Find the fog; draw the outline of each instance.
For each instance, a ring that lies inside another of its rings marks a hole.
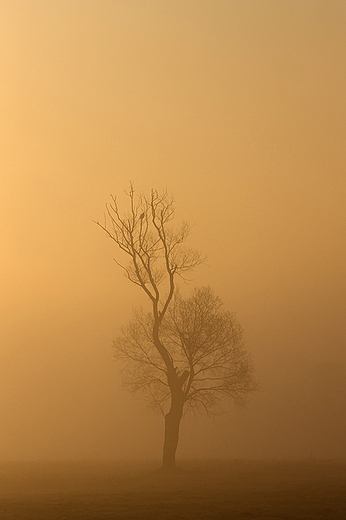
[[[148,304],[139,288],[130,284],[113,260],[119,252],[93,220],[101,220],[110,194],[117,195],[123,208],[130,179],[139,192],[166,188],[175,198],[176,219],[194,223],[189,244],[208,256],[208,263],[197,268],[188,287],[209,284],[241,321],[260,387],[243,409],[228,405],[223,415],[210,419],[204,414],[183,417],[177,458],[330,459],[346,458],[344,434],[346,428],[345,277],[345,33],[346,11],[344,2],[249,0],[106,1],[102,0],[17,2],[2,0],[0,21],[2,73],[1,236],[0,460],[159,459],[162,451],[163,418],[147,412],[142,402],[122,389],[118,366],[111,348],[112,340],[131,317],[132,308]]]

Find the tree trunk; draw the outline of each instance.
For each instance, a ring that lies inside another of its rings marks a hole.
[[[162,469],[170,471],[175,469],[176,467],[175,457],[178,444],[180,423],[182,417],[185,400],[185,396],[182,388],[184,383],[189,376],[189,372],[186,370],[179,376],[176,368],[172,365],[167,369],[167,379],[171,394],[171,404],[169,412],[165,416],[165,428],[163,452],[163,460]]]
[[[162,466],[163,470],[174,470],[176,467],[175,457],[178,443],[180,422],[181,420],[183,409],[183,402],[179,400],[177,403],[173,398],[170,411],[166,414],[165,419],[165,433],[164,437],[163,458],[163,464]]]

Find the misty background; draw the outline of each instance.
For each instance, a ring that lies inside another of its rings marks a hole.
[[[91,220],[101,220],[111,192],[125,208],[129,179],[140,192],[167,187],[176,200],[176,221],[186,220],[195,223],[189,243],[208,256],[208,264],[197,269],[190,287],[210,284],[243,326],[261,388],[242,410],[231,404],[220,418],[186,416],[182,423],[178,458],[345,458],[346,401],[345,238],[346,4],[342,1],[296,0],[224,0],[126,1],[86,0],[18,2],[0,1],[1,64],[1,233],[0,460],[46,459],[160,458],[164,419],[146,412],[143,404],[121,388],[120,374],[111,349],[112,340],[130,317],[133,306],[146,304],[140,289],[130,284],[113,260],[118,250]]]

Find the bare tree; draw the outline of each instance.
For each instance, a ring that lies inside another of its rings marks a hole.
[[[252,364],[242,342],[242,332],[233,315],[221,308],[222,304],[209,288],[196,289],[190,298],[185,299],[180,296],[176,286],[176,277],[183,277],[203,261],[198,252],[184,247],[184,243],[189,234],[190,226],[184,222],[175,231],[170,225],[174,215],[173,201],[167,192],[161,193],[152,189],[149,197],[136,195],[131,184],[128,196],[130,207],[128,214],[121,214],[115,196],[107,207],[107,212],[104,225],[97,223],[129,258],[129,264],[116,262],[124,271],[128,279],[142,289],[151,303],[151,312],[137,311],[129,325],[114,342],[115,353],[123,362],[123,381],[134,391],[141,391],[149,398],[151,405],[162,412],[165,418],[165,430],[163,454],[163,469],[175,468],[175,457],[178,441],[180,423],[184,409],[203,407],[209,414],[213,412],[221,397],[230,396],[238,403],[243,402],[247,393],[255,388],[252,373]]]

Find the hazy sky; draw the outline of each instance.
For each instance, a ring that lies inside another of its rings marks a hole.
[[[177,218],[195,222],[190,243],[209,256],[208,266],[200,266],[191,285],[210,284],[243,324],[261,388],[243,411],[230,406],[221,418],[186,417],[182,426],[178,457],[346,457],[344,434],[346,427],[345,273],[346,189],[345,159],[346,117],[346,3],[342,0],[49,0],[0,0],[1,68],[1,234],[0,459],[140,457],[161,456],[163,418],[145,413],[141,403],[124,392],[110,345],[122,324],[127,323],[133,306],[145,303],[139,289],[128,283],[112,259],[118,252],[92,220],[101,219],[110,193],[119,195],[121,204],[130,179],[140,191],[167,187],[176,199]]]

